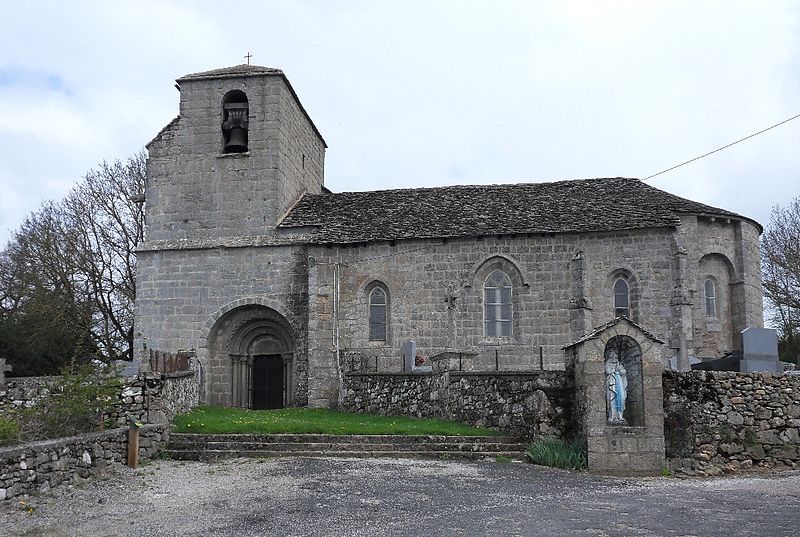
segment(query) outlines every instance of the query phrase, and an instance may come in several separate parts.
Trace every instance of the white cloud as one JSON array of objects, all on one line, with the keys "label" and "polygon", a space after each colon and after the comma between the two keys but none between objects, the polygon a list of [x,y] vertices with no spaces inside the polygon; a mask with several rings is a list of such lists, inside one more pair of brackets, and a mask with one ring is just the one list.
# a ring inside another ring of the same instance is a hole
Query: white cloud
[{"label": "white cloud", "polygon": [[[464,2],[268,1],[227,5],[216,2],[95,2],[74,5],[60,2],[11,5],[4,10],[5,31],[0,36],[0,160],[3,164],[0,239],[46,196],[55,195],[103,159],[124,158],[139,149],[177,113],[178,96],[171,81],[184,74],[242,62],[245,52],[253,52],[255,63],[283,68],[329,145],[325,182],[334,190],[610,176],[647,176],[800,112],[800,11],[796,2],[589,2]],[[800,120],[721,153],[652,180],[656,187],[767,220],[770,206],[800,194],[800,124]],[[2,73],[21,71],[61,80],[61,87],[30,80],[3,84]]]}]

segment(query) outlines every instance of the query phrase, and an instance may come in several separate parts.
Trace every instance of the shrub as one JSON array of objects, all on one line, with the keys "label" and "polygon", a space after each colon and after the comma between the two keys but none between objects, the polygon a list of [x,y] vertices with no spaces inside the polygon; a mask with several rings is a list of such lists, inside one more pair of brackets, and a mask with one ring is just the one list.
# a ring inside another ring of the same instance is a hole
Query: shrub
[{"label": "shrub", "polygon": [[91,364],[65,369],[63,376],[54,382],[49,388],[48,393],[38,400],[35,406],[16,410],[14,418],[19,426],[20,438],[27,441],[70,436],[104,428],[104,415],[116,404],[121,384],[114,370],[97,370]]},{"label": "shrub", "polygon": [[558,438],[545,438],[534,442],[527,447],[526,454],[532,463],[548,466],[569,469],[584,469],[587,465],[587,455],[578,441],[567,442]]},{"label": "shrub", "polygon": [[12,419],[10,417],[0,416],[0,445],[7,445],[16,442],[19,438],[20,433],[18,424]]}]

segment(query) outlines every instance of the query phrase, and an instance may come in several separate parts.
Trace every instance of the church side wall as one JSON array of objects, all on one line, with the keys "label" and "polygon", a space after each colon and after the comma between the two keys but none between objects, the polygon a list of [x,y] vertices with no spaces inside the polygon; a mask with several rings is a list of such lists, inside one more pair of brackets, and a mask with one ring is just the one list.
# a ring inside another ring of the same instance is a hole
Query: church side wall
[{"label": "church side wall", "polygon": [[195,349],[202,368],[201,402],[209,402],[209,383],[225,384],[229,372],[223,361],[220,366],[210,367],[207,340],[216,316],[237,306],[255,303],[271,306],[285,316],[293,329],[296,404],[305,404],[306,385],[307,297],[307,279],[306,256],[304,247],[281,247],[240,248],[195,250],[173,250],[157,252],[140,252],[138,259],[136,310],[135,314],[136,348],[140,352],[146,347],[172,352],[184,349]]},{"label": "church side wall", "polygon": [[[310,399],[326,407],[335,403],[338,386],[337,378],[344,366],[336,358],[337,341],[341,357],[363,357],[372,364],[377,356],[379,371],[403,371],[399,348],[408,339],[416,341],[418,353],[425,356],[448,350],[477,353],[472,361],[474,370],[500,369],[505,371],[538,369],[540,365],[545,369],[564,369],[562,346],[582,335],[571,333],[570,306],[576,284],[570,264],[577,250],[584,251],[593,327],[614,318],[611,274],[623,267],[636,277],[638,289],[634,316],[658,337],[667,340],[670,328],[670,299],[673,288],[672,269],[672,230],[663,229],[601,234],[471,238],[443,241],[431,240],[404,241],[395,245],[384,243],[349,247],[310,247],[309,306],[310,315],[309,354],[311,362]],[[513,336],[509,338],[488,338],[484,336],[482,267],[496,259],[513,277]],[[368,341],[368,293],[375,281],[385,286],[389,296],[387,341]],[[334,322],[335,298],[334,284],[335,263],[339,263],[338,324]],[[665,348],[663,361],[675,352]]]}]

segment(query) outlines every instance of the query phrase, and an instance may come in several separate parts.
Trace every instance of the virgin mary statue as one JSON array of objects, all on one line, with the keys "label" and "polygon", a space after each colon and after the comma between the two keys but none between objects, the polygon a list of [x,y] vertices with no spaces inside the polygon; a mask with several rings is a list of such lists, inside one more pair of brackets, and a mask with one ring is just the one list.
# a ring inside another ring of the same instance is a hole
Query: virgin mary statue
[{"label": "virgin mary statue", "polygon": [[617,353],[611,350],[605,364],[607,395],[607,415],[609,423],[625,423],[624,413],[627,395],[627,377],[625,369],[619,360]]}]

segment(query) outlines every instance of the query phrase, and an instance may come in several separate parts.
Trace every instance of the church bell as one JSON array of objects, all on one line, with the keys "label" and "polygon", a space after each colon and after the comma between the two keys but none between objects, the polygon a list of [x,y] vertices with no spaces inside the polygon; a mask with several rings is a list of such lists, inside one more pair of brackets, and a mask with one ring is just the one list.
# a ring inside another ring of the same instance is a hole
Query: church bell
[{"label": "church bell", "polygon": [[248,151],[248,134],[247,130],[248,124],[248,108],[246,103],[226,103],[224,106],[225,118],[222,125],[223,132],[225,137],[224,153],[239,153]]},{"label": "church bell", "polygon": [[229,138],[225,145],[225,152],[243,152],[247,151],[247,132],[244,128],[236,127],[230,130]]}]

